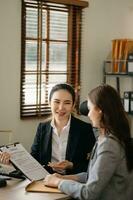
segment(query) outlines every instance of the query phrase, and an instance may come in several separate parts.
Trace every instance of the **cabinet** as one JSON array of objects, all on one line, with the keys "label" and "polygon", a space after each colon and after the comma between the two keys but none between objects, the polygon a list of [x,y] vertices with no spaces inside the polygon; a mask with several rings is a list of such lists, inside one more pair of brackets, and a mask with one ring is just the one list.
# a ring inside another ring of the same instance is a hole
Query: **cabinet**
[{"label": "cabinet", "polygon": [[[128,73],[128,71],[122,72],[120,70],[117,72],[113,72],[112,67],[114,63],[114,61],[109,60],[105,60],[107,61],[104,61],[103,70],[103,83],[107,83],[108,85],[108,79],[109,77],[114,79],[115,83],[115,86],[118,92],[122,95],[123,94],[124,96],[124,92],[128,91],[127,90],[126,86],[125,85],[126,90],[124,91],[121,90],[121,83],[125,81],[122,80],[126,77],[129,81],[129,79],[131,79],[130,82],[131,82],[130,93],[132,94],[131,96],[132,98],[129,99],[130,108],[128,113],[133,116],[133,76],[133,72]],[[116,61],[115,60],[115,64],[117,62],[118,65],[124,64],[123,63],[122,59],[121,61]],[[124,102],[124,97],[123,95],[122,98],[123,104]],[[128,85],[128,80],[127,82]],[[129,92],[129,89],[128,90]]]}]

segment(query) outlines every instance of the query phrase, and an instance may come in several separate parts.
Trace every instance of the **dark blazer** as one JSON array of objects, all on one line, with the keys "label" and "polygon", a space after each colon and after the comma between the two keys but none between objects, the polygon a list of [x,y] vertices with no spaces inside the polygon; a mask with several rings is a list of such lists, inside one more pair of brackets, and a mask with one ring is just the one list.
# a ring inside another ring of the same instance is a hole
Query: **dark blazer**
[{"label": "dark blazer", "polygon": [[[73,169],[66,172],[68,174],[73,173],[77,173],[88,170],[87,169],[88,163],[88,153],[90,153],[95,143],[95,137],[91,125],[76,118],[72,116],[71,118],[69,135],[68,138],[66,153],[66,157],[65,159],[70,161],[74,163]],[[52,132],[51,121],[49,121],[44,123],[40,123],[37,129],[37,131],[33,144],[31,148],[31,154],[41,165],[45,165],[45,166],[51,161],[52,145]],[[46,167],[49,172],[52,173],[54,172],[51,169]]]}]

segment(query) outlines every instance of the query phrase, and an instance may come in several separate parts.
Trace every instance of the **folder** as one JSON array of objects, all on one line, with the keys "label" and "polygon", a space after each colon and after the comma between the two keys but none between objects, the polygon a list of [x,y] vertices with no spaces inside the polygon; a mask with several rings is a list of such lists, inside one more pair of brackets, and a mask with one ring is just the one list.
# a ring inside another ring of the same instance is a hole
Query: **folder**
[{"label": "folder", "polygon": [[133,114],[133,91],[131,91],[130,98],[130,113]]},{"label": "folder", "polygon": [[128,54],[128,58],[127,61],[128,59],[127,64],[127,73],[129,74],[133,74],[133,52]]},{"label": "folder", "polygon": [[[127,62],[129,53],[133,52],[133,40],[129,39],[116,39],[112,40],[112,72],[115,73],[127,73]],[[132,68],[131,65],[131,63],[129,63],[130,70]]]},{"label": "folder", "polygon": [[124,107],[125,111],[129,113],[130,111],[130,98],[131,92],[129,91],[125,91],[124,94]]},{"label": "folder", "polygon": [[131,40],[127,39],[126,42],[124,52],[124,62],[122,68],[122,72],[127,72],[127,64],[128,54],[133,51],[133,40]]},{"label": "folder", "polygon": [[117,40],[112,40],[112,62],[113,60],[112,67],[112,72],[114,73],[118,73],[119,72],[118,65],[118,60],[117,62],[118,58],[119,46],[119,41]]},{"label": "folder", "polygon": [[121,61],[123,57],[123,50],[124,44],[122,40],[119,41],[119,45],[118,58],[118,71],[121,72],[122,70],[122,62]]},{"label": "folder", "polygon": [[27,192],[37,192],[52,193],[63,193],[57,188],[45,186],[43,181],[41,180],[39,181],[34,181],[28,184],[25,189]]}]

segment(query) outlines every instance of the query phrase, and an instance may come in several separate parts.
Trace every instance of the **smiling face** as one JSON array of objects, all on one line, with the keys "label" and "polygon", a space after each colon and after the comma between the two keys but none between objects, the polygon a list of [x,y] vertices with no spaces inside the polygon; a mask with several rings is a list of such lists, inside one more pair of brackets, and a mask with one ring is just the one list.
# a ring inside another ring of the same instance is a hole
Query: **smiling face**
[{"label": "smiling face", "polygon": [[61,89],[59,90],[54,92],[50,101],[50,103],[52,115],[56,122],[57,121],[68,121],[69,118],[74,106],[73,103],[72,95],[66,90]]},{"label": "smiling face", "polygon": [[93,127],[100,128],[101,128],[100,125],[101,118],[102,116],[102,111],[95,105],[89,100],[88,101],[88,107],[89,111],[88,116],[92,123]]}]

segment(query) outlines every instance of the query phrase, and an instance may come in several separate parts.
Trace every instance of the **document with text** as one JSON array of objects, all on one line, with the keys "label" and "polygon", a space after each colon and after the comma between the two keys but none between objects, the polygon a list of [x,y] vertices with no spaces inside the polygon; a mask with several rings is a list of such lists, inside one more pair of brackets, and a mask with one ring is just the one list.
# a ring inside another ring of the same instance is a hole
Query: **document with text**
[{"label": "document with text", "polygon": [[11,161],[17,168],[23,172],[23,173],[29,180],[34,181],[43,179],[49,174],[37,160],[33,158],[23,146],[23,145],[19,143],[15,143],[13,144],[0,147],[1,151],[3,152],[7,152],[11,154]]}]

